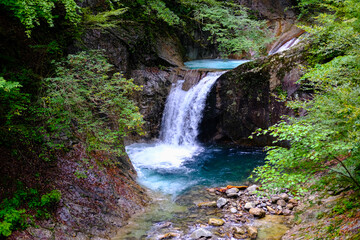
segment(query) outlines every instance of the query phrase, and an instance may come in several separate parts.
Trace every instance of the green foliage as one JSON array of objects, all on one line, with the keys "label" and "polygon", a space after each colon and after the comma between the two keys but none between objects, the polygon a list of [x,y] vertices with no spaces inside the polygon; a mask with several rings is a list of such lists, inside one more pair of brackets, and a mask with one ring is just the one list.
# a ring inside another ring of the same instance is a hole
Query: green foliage
[{"label": "green foliage", "polygon": [[326,214],[326,213],[319,211],[321,212],[317,212],[316,215],[316,219],[322,219]]},{"label": "green foliage", "polygon": [[84,10],[85,14],[84,15],[83,23],[87,25],[94,25],[101,28],[111,27],[115,27],[117,23],[119,23],[120,22],[119,17],[128,11],[128,8],[119,8],[119,9],[102,12],[99,13],[95,15],[88,11]]},{"label": "green foliage", "polygon": [[271,42],[272,39],[266,37],[265,22],[255,21],[250,18],[245,8],[239,5],[233,5],[230,7],[216,4],[212,5],[201,4],[195,11],[195,19],[203,24],[202,30],[210,32],[209,39],[218,44],[219,49],[223,54],[240,53],[246,51],[260,52],[261,48],[263,48],[265,44]]},{"label": "green foliage", "polygon": [[5,1],[1,1],[0,3],[13,12],[14,16],[20,20],[27,30],[25,31],[30,38],[31,31],[35,26],[40,25],[41,20],[45,20],[50,27],[54,27],[54,19],[59,16],[53,15],[53,11],[56,6],[59,5],[63,6],[66,12],[65,18],[71,23],[75,24],[79,22],[80,18],[77,12],[78,8],[74,0],[21,0],[7,0]]},{"label": "green foliage", "polygon": [[[139,0],[135,1],[125,0],[123,1],[105,1],[103,6],[94,13],[94,9],[83,9],[83,24],[104,28],[109,28],[114,27],[118,24],[126,24],[127,21],[143,22],[161,28],[164,24],[182,31],[195,26],[199,26],[202,30],[210,35],[209,40],[218,46],[220,51],[224,54],[239,53],[246,51],[258,52],[264,49],[265,44],[272,40],[267,38],[265,22],[252,19],[248,14],[248,10],[240,5],[230,1],[204,0],[188,1],[190,0],[179,0],[173,1],[165,0],[161,1],[151,0],[147,1]],[[76,4],[74,0],[28,0],[26,1],[14,0],[0,2],[17,17],[23,24],[26,28],[27,35],[31,36],[31,30],[45,20],[49,27],[53,27],[55,19],[60,17],[54,13],[55,8],[64,8],[65,12],[65,23],[76,24],[80,22],[79,8]]]},{"label": "green foliage", "polygon": [[41,201],[40,205],[44,207],[45,206],[49,207],[54,205],[58,203],[60,201],[61,197],[61,192],[58,190],[54,190],[42,196],[41,197]]},{"label": "green foliage", "polygon": [[203,31],[208,32],[210,35],[208,39],[217,45],[220,52],[225,55],[236,53],[248,52],[257,53],[261,52],[266,44],[273,40],[267,34],[265,21],[258,21],[251,18],[248,13],[248,9],[240,5],[229,2],[222,2],[213,0],[199,1],[191,1],[183,0],[181,2],[186,6],[193,7],[193,17],[196,22],[199,23]]},{"label": "green foliage", "polygon": [[338,215],[343,214],[350,210],[355,209],[360,207],[360,203],[358,201],[357,203],[357,199],[352,199],[355,200],[355,201],[344,200],[336,204],[332,210],[331,215]]},{"label": "green foliage", "polygon": [[76,170],[74,174],[78,179],[83,179],[87,178],[87,174],[86,173],[82,171]]},{"label": "green foliage", "polygon": [[12,119],[22,115],[27,108],[28,100],[28,95],[20,92],[20,88],[22,87],[19,82],[10,81],[6,81],[3,77],[0,77],[0,102],[2,103],[0,106],[0,112],[2,113],[0,116],[0,120],[2,123],[0,129],[3,132],[11,131],[13,127],[12,123]]},{"label": "green foliage", "polygon": [[250,17],[248,13],[249,10],[235,2],[229,1],[205,0],[198,0],[194,1],[184,0],[168,1],[170,0],[157,1],[153,0],[145,1],[129,1],[113,2],[112,7],[119,8],[126,8],[127,12],[120,17],[125,21],[128,20],[132,21],[143,22],[150,24],[154,27],[160,28],[166,24],[176,30],[186,31],[189,35],[193,34],[193,30],[197,28],[203,31],[205,36],[210,36],[204,41],[209,41],[219,48],[219,51],[225,55],[235,53],[252,52],[257,53],[264,49],[265,44],[272,40],[267,35],[265,21],[258,21]]},{"label": "green foliage", "polygon": [[20,126],[15,126],[13,119],[17,118],[23,115],[24,111],[26,111],[28,107],[29,101],[29,95],[21,92],[20,89],[23,86],[19,82],[11,81],[7,81],[2,77],[0,77],[0,102],[2,103],[0,106],[0,119],[1,123],[2,123],[0,127],[1,133],[5,133],[13,130],[15,128]]},{"label": "green foliage", "polygon": [[24,188],[20,183],[18,191],[14,195],[14,197],[9,199],[7,198],[2,201],[0,205],[0,236],[4,236],[6,237],[11,235],[12,231],[17,230],[24,229],[29,226],[29,223],[33,222],[35,218],[49,218],[51,210],[61,199],[61,191],[55,190],[41,196],[37,190],[30,188],[31,189]]},{"label": "green foliage", "polygon": [[22,86],[17,82],[11,82],[7,81],[2,77],[0,77],[0,90],[3,91],[8,92],[16,90],[17,90]]},{"label": "green foliage", "polygon": [[56,146],[63,141],[64,137],[68,139],[77,138],[85,142],[89,152],[94,151],[102,151],[111,155],[121,156],[123,153],[121,149],[123,137],[132,131],[142,133],[141,126],[143,122],[142,117],[134,103],[128,98],[133,92],[142,89],[134,84],[132,80],[125,79],[120,73],[110,73],[113,66],[109,64],[100,51],[90,51],[88,52],[82,52],[76,55],[69,55],[67,59],[57,64],[56,77],[49,78],[45,79],[44,96],[42,99],[43,109],[40,114],[46,118],[48,130],[46,134],[48,139],[53,140],[51,146]]},{"label": "green foliage", "polygon": [[180,19],[175,13],[168,8],[164,2],[156,0],[150,0],[146,3],[148,3],[148,13],[149,15],[151,11],[155,11],[158,18],[162,20],[171,26],[174,25],[180,24],[181,20]]},{"label": "green foliage", "polygon": [[289,117],[266,130],[258,130],[262,134],[269,134],[277,138],[276,142],[289,142],[290,148],[276,146],[267,148],[268,152],[265,165],[255,169],[255,173],[266,188],[273,189],[287,187],[301,192],[307,190],[304,183],[311,181],[315,172],[326,170],[336,174],[338,181],[342,184],[359,189],[360,185],[360,62],[359,33],[356,25],[359,14],[349,6],[356,5],[356,1],[349,0],[327,6],[333,13],[322,14],[317,18],[320,25],[306,28],[311,33],[315,44],[311,51],[315,58],[311,58],[313,67],[309,68],[301,80],[316,90],[312,99],[304,101],[298,100],[288,102],[288,106],[296,112],[300,109],[306,110],[306,115],[302,117]]}]

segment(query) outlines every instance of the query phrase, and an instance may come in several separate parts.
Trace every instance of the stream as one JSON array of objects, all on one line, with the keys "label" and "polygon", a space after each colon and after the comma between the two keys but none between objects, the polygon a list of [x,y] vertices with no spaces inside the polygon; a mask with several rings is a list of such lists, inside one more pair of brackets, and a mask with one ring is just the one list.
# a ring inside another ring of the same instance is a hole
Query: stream
[{"label": "stream", "polygon": [[[260,148],[248,148],[201,144],[197,141],[198,127],[202,119],[202,113],[205,107],[206,98],[215,82],[225,72],[209,72],[199,83],[187,91],[182,90],[183,80],[173,84],[165,105],[159,141],[151,143],[137,143],[127,146],[126,150],[138,174],[138,182],[148,190],[153,202],[144,212],[135,216],[130,220],[129,224],[121,229],[113,240],[130,239],[159,239],[158,235],[170,230],[180,236],[184,236],[195,230],[196,225],[206,223],[209,217],[223,218],[225,213],[217,208],[210,211],[196,207],[196,202],[215,201],[218,197],[213,193],[209,193],[205,188],[244,184],[253,169],[264,162],[265,153]],[[205,68],[231,69],[247,61],[245,60],[217,60],[204,60],[185,63],[190,69]],[[180,237],[175,239],[188,239],[188,237]]]}]

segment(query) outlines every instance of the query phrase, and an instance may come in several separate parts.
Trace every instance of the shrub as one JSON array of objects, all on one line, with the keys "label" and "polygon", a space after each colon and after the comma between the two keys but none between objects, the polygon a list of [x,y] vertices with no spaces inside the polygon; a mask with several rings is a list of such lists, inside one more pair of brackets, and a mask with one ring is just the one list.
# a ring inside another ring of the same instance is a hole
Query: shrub
[{"label": "shrub", "polygon": [[31,189],[24,188],[22,184],[20,183],[17,191],[12,198],[9,199],[7,198],[2,201],[0,205],[0,236],[4,236],[6,237],[11,235],[12,231],[24,229],[30,225],[28,224],[32,224],[35,218],[43,218],[48,219],[51,215],[51,211],[56,204],[60,201],[61,197],[61,192],[58,190],[53,190],[46,194],[42,195],[35,189],[29,188]]},{"label": "shrub", "polygon": [[101,51],[89,51],[87,52],[81,52],[75,55],[69,55],[67,59],[61,62],[57,63],[56,76],[54,77],[45,79],[44,94],[42,101],[43,109],[40,113],[42,117],[45,117],[47,124],[47,131],[45,134],[51,146],[59,147],[63,147],[64,138],[80,140],[86,144],[88,152],[95,151],[101,151],[110,155],[123,156],[122,145],[122,138],[132,131],[142,134],[141,126],[143,122],[142,117],[133,101],[128,98],[135,92],[142,88],[134,84],[132,79],[126,79],[119,73],[111,73],[112,65],[107,62]]}]

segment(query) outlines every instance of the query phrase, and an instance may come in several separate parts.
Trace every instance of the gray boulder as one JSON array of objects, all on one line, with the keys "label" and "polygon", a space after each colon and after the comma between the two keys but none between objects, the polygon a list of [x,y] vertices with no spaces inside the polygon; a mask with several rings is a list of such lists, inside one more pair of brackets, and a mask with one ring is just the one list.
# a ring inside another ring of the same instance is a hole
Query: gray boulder
[{"label": "gray boulder", "polygon": [[234,193],[238,193],[239,191],[239,189],[237,188],[231,188],[227,190],[226,189],[226,194]]},{"label": "gray boulder", "polygon": [[291,215],[291,211],[288,209],[283,209],[282,213],[283,211],[283,215],[287,216]]},{"label": "gray boulder", "polygon": [[248,232],[251,239],[256,239],[257,237],[258,231],[256,227],[250,226],[248,228]]},{"label": "gray boulder", "polygon": [[274,203],[276,203],[279,199],[280,201],[280,197],[276,195],[275,195],[271,197],[271,202]]},{"label": "gray boulder", "polygon": [[292,210],[294,207],[294,205],[290,203],[286,205],[286,208],[290,210]]},{"label": "gray boulder", "polygon": [[203,237],[208,238],[208,237],[212,237],[212,233],[209,231],[203,228],[200,228],[196,230],[190,235],[191,240],[192,239],[198,239]]},{"label": "gray boulder", "polygon": [[233,208],[230,208],[230,212],[233,213],[237,213],[237,209],[235,207],[231,207]]},{"label": "gray boulder", "polygon": [[217,206],[218,208],[222,208],[224,206],[228,203],[228,200],[224,198],[219,198],[217,201]]}]

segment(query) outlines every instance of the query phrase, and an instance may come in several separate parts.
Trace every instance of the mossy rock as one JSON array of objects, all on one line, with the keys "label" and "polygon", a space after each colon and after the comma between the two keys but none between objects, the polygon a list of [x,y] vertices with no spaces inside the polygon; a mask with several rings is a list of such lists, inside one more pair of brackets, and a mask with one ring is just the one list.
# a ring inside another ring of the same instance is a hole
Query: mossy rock
[{"label": "mossy rock", "polygon": [[285,52],[264,57],[244,64],[224,74],[220,77],[209,95],[202,124],[199,139],[204,141],[229,142],[242,145],[262,146],[271,144],[273,139],[269,136],[255,137],[252,141],[248,138],[256,129],[269,127],[279,121],[282,115],[295,115],[292,111],[285,106],[286,100],[297,98],[307,98],[308,94],[302,90],[300,85],[296,83],[303,74],[301,65],[306,65],[306,53],[304,50],[306,44],[300,44],[299,46]]}]

